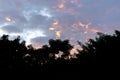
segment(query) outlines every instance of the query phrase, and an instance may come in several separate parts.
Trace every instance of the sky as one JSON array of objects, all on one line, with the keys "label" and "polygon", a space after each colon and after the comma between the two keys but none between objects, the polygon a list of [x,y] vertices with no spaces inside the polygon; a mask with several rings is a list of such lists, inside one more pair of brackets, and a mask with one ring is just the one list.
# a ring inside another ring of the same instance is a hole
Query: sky
[{"label": "sky", "polygon": [[10,39],[14,39],[18,36],[21,36],[21,39],[25,40],[27,45],[31,44],[35,47],[39,47],[42,45],[47,44],[49,39],[60,39],[64,40],[65,39],[69,39],[71,43],[71,44],[76,45],[78,40],[83,42],[83,43],[87,41],[89,38],[93,38],[95,37],[97,32],[101,32],[109,34],[111,34],[116,30],[120,30],[120,0],[0,0],[0,37],[4,34],[9,34],[10,38]]}]

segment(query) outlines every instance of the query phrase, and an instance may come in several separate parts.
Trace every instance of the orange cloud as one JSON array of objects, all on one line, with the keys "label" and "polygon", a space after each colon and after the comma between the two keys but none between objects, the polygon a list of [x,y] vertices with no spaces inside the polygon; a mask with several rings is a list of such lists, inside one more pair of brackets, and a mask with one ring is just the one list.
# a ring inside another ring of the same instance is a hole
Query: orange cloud
[{"label": "orange cloud", "polygon": [[58,40],[61,36],[61,31],[56,31],[56,37]]},{"label": "orange cloud", "polygon": [[62,3],[59,5],[58,6],[59,9],[62,9],[66,6]]},{"label": "orange cloud", "polygon": [[9,17],[6,17],[5,20],[9,22],[13,20]]},{"label": "orange cloud", "polygon": [[53,26],[55,26],[59,24],[59,23],[56,19],[53,23]]},{"label": "orange cloud", "polygon": [[91,29],[91,32],[95,33],[100,32],[99,30],[95,29]]},{"label": "orange cloud", "polygon": [[52,27],[50,27],[50,28],[48,29],[52,31],[56,29]]}]

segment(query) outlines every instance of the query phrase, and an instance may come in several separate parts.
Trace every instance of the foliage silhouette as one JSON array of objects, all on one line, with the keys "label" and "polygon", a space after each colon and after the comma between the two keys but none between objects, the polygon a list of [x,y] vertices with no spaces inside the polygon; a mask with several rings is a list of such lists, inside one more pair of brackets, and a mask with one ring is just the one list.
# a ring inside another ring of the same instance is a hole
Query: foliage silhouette
[{"label": "foliage silhouette", "polygon": [[80,54],[78,54],[78,59],[80,59],[79,61],[83,63],[91,63],[89,64],[94,63],[107,65],[110,64],[114,64],[119,61],[118,58],[119,60],[120,46],[119,48],[120,44],[120,31],[116,30],[115,29],[115,34],[111,35],[101,33],[97,33],[98,35],[95,40],[91,39],[86,44],[82,44],[82,43],[78,41],[79,45],[81,45],[83,49],[84,50],[80,51]]},{"label": "foliage silhouette", "polygon": [[51,51],[50,52],[54,54],[58,54],[60,50],[61,52],[62,50],[63,54],[62,56],[64,57],[69,55],[70,54],[70,50],[74,47],[73,46],[69,44],[69,40],[66,40],[62,41],[59,39],[55,40],[51,39],[52,40],[49,40],[50,49]]},{"label": "foliage silhouette", "polygon": [[[0,71],[4,70],[13,71],[53,71],[77,71],[75,70],[80,71],[81,69],[80,67],[84,65],[114,65],[112,64],[116,65],[119,63],[120,43],[120,31],[116,30],[114,31],[116,32],[112,35],[104,34],[99,32],[98,34],[97,32],[97,38],[96,36],[94,41],[94,39],[89,39],[89,41],[84,44],[79,41],[78,40],[78,44],[82,47],[82,50],[77,49],[79,53],[80,54],[76,54],[77,56],[77,58],[69,58],[71,54],[70,53],[74,46],[72,46],[69,42],[69,40],[63,40],[63,41],[59,39],[54,40],[52,39],[49,40],[49,45],[43,45],[42,48],[36,49],[30,45],[26,46],[26,45],[25,41],[21,41],[19,35],[16,39],[12,40],[9,40],[9,36],[7,35],[3,35],[0,39]],[[56,56],[56,55],[60,55],[60,53],[62,53],[61,56],[57,57]]]}]

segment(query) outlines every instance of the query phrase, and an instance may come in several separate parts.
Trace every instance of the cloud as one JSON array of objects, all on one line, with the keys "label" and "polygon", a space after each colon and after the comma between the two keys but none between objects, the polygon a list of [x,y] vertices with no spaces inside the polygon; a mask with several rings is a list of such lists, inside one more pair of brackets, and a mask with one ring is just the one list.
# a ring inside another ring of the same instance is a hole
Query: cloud
[{"label": "cloud", "polygon": [[[92,0],[57,0],[53,1],[49,0],[6,0],[0,0],[0,33],[8,33],[13,36],[19,35],[30,43],[30,42],[34,44],[37,43],[41,44],[45,44],[49,39],[54,38],[55,40],[55,33],[56,31],[60,31],[62,40],[63,39],[69,39],[73,40],[73,42],[80,39],[84,42],[86,38],[94,36],[91,30],[99,30],[105,32],[111,31],[117,28],[118,29],[120,29],[119,25],[120,25],[119,21],[120,21],[119,15],[120,13],[119,6],[120,8],[120,1],[118,0],[98,0],[100,1]],[[83,23],[85,25],[89,23],[92,23],[89,27],[88,29],[83,29],[85,28],[79,26],[79,22]],[[59,22],[55,25],[52,24],[56,21]],[[50,32],[49,28],[54,28],[54,30],[51,30]],[[7,16],[7,20],[6,18]]]},{"label": "cloud", "polygon": [[19,27],[12,25],[7,25],[9,26],[5,26],[0,29],[4,30],[6,32],[11,34],[12,33],[22,33],[22,31]]},{"label": "cloud", "polygon": [[52,39],[49,37],[37,37],[33,38],[30,40],[34,47],[34,44],[43,45],[49,44],[48,43],[49,39]]}]

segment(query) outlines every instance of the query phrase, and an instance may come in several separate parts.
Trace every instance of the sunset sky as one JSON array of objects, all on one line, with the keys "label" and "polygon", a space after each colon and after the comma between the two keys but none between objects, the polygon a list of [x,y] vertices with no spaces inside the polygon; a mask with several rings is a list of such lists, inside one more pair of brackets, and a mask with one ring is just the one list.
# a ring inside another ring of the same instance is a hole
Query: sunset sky
[{"label": "sunset sky", "polygon": [[101,32],[111,34],[117,29],[118,30],[120,30],[120,0],[0,0],[0,35],[7,34],[11,35],[10,36],[10,39],[12,39],[16,38],[16,36],[20,35],[22,39],[26,41],[27,44],[33,44],[34,47],[39,46],[45,44],[47,44],[49,39],[69,39],[73,45],[77,43],[76,41],[79,40],[85,43],[88,38],[94,38],[96,34],[96,32]]}]

